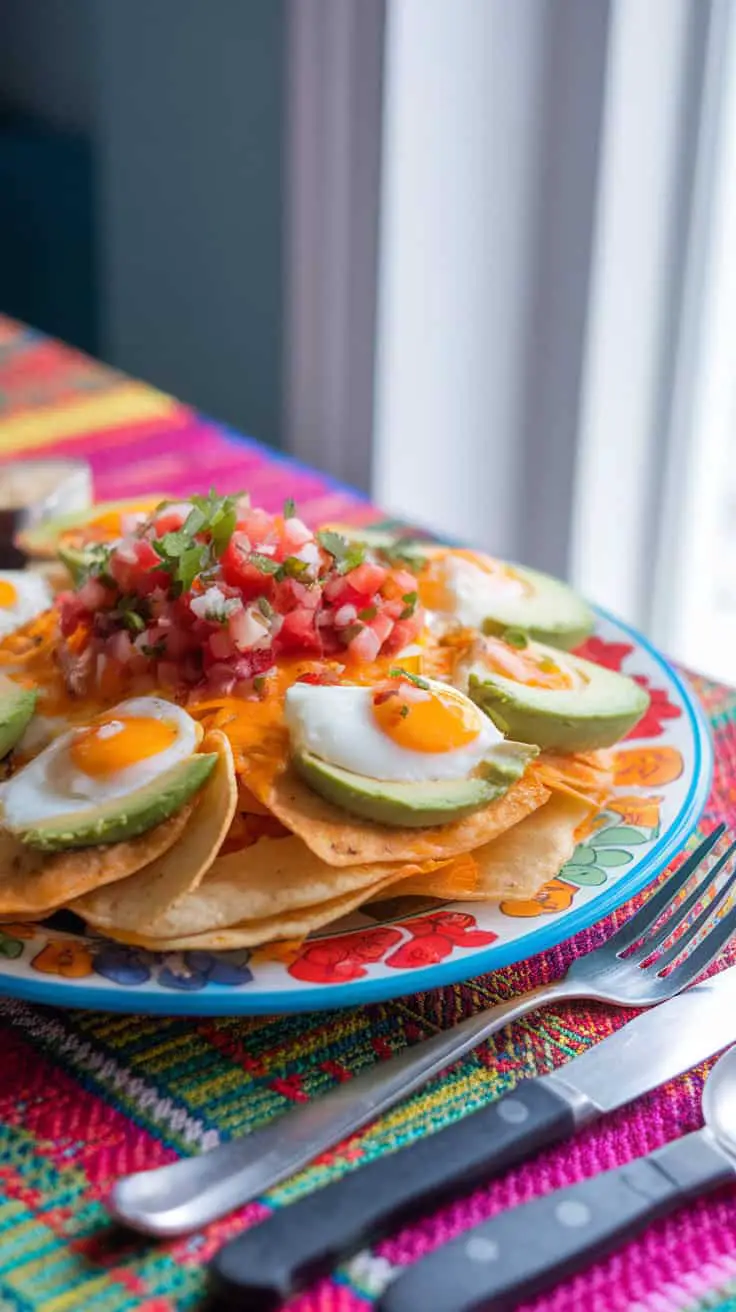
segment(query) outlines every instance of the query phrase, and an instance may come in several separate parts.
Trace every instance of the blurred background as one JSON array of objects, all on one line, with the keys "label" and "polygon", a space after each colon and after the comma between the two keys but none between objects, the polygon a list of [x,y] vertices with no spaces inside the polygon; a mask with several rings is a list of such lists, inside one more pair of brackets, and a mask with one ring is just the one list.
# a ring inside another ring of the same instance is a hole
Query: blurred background
[{"label": "blurred background", "polygon": [[0,10],[0,308],[364,490],[394,514],[564,577],[644,630],[679,659],[716,676],[736,678],[736,368],[736,0],[312,0],[3,0]]}]

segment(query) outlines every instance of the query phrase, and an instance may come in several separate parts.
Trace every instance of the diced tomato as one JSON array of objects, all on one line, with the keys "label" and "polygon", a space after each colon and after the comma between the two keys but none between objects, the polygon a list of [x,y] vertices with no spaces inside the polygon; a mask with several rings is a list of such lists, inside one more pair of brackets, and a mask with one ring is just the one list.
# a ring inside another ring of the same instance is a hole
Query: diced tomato
[{"label": "diced tomato", "polygon": [[60,628],[62,636],[69,637],[82,624],[87,625],[89,618],[89,613],[86,606],[80,600],[79,595],[71,592],[65,592],[58,595],[55,602],[60,614]]},{"label": "diced tomato", "polygon": [[275,523],[275,517],[261,509],[251,509],[238,522],[237,531],[244,533],[250,540],[251,547],[257,549],[268,543],[274,544],[278,542],[280,536]]},{"label": "diced tomato", "polygon": [[362,663],[369,663],[376,659],[380,648],[379,639],[367,625],[349,644],[347,649],[352,659]]},{"label": "diced tomato", "polygon": [[225,629],[219,629],[209,635],[208,646],[209,651],[216,661],[228,661],[235,655],[235,648],[231,639],[228,633]]},{"label": "diced tomato", "polygon": [[322,600],[320,588],[316,586],[309,586],[296,579],[287,578],[277,583],[271,597],[274,606],[280,613],[284,614],[296,608],[301,608],[314,611],[320,606]]},{"label": "diced tomato", "polygon": [[250,539],[236,532],[232,537],[220,561],[221,569],[225,582],[237,590],[246,602],[262,596],[270,600],[274,596],[275,582],[273,575],[264,574],[254,565],[248,562],[247,556],[250,550]]},{"label": "diced tomato", "polygon": [[248,652],[239,654],[231,667],[237,681],[246,681],[252,679],[273,667],[274,659],[272,647],[267,648],[255,648]]},{"label": "diced tomato", "polygon": [[182,527],[185,521],[184,515],[180,512],[173,509],[163,513],[157,517],[154,526],[155,535],[160,538],[166,533],[179,531]]},{"label": "diced tomato", "polygon": [[384,597],[392,599],[402,598],[417,591],[417,579],[409,571],[398,569],[389,574],[384,583],[381,590]]},{"label": "diced tomato", "polygon": [[380,590],[386,579],[388,571],[385,567],[366,561],[344,575],[345,582],[362,596],[369,597]]},{"label": "diced tomato", "polygon": [[314,622],[314,612],[299,607],[284,616],[283,623],[276,641],[277,650],[283,653],[300,652],[320,654],[322,650],[322,641]]},{"label": "diced tomato", "polygon": [[394,626],[393,620],[385,612],[378,614],[368,625],[378,640],[380,647],[389,638]]},{"label": "diced tomato", "polygon": [[294,516],[284,521],[283,544],[285,554],[293,554],[313,538],[313,533],[300,519]]},{"label": "diced tomato", "polygon": [[339,684],[339,679],[336,673],[331,670],[326,670],[322,671],[309,671],[299,676],[296,681],[298,683],[305,683],[317,686],[330,686]]},{"label": "diced tomato", "polygon": [[416,638],[420,630],[420,624],[414,619],[396,622],[391,633],[386,642],[385,647],[386,654],[392,655],[410,645]]},{"label": "diced tomato", "polygon": [[361,609],[370,604],[373,598],[357,591],[348,581],[348,575],[343,578],[337,578],[329,582],[323,590],[326,599],[337,608],[347,604],[354,605],[357,609]]}]

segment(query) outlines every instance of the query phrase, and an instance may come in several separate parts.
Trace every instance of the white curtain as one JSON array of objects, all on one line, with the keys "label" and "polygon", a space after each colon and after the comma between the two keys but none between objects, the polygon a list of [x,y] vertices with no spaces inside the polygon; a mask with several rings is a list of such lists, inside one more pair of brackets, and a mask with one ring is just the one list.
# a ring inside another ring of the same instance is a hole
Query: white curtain
[{"label": "white curtain", "polygon": [[[300,404],[291,403],[291,449],[345,477],[370,465],[372,494],[390,513],[569,578],[593,599],[641,626],[678,657],[736,678],[736,581],[731,628],[710,579],[719,553],[713,485],[725,488],[723,468],[736,397],[732,383],[736,305],[736,170],[736,5],[733,0],[392,0],[370,0],[371,37],[346,23],[339,0],[308,0],[343,37],[296,50],[313,63],[314,101],[326,100],[330,81],[356,92],[342,97],[343,114],[360,116],[361,134],[304,133],[309,107],[299,104],[296,178],[322,178],[309,229],[292,214],[290,247],[296,271],[291,339],[292,358],[321,363],[301,370]],[[315,253],[331,273],[332,311],[314,285]],[[729,634],[732,653],[727,670],[712,655]],[[377,50],[383,41],[382,88],[379,61],[360,59],[360,49]],[[364,128],[377,102],[383,113],[373,115],[376,150]],[[340,407],[330,405],[338,377],[343,380]],[[301,415],[321,416],[308,433]],[[296,29],[304,0],[292,0]]]},{"label": "white curtain", "polygon": [[[570,578],[589,595],[689,655],[682,633],[683,589],[669,558],[664,516],[670,525],[680,506],[670,471],[676,456],[672,400],[682,359],[680,345],[688,263],[702,254],[703,230],[695,231],[699,188],[713,208],[712,180],[702,178],[702,159],[721,130],[728,79],[723,62],[734,5],[704,0],[482,0],[394,0],[388,11],[377,383],[375,493],[393,511]],[[695,449],[691,424],[685,445]]]}]

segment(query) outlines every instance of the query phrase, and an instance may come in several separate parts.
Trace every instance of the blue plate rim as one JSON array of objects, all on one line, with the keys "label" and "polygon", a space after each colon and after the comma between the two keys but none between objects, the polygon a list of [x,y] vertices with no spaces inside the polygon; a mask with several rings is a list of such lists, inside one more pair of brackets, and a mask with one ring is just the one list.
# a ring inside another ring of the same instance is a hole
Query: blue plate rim
[{"label": "blue plate rim", "polygon": [[113,989],[67,983],[60,978],[37,980],[0,974],[0,997],[71,1008],[178,1016],[284,1015],[371,1005],[462,982],[529,959],[562,944],[603,919],[643,889],[685,844],[704,812],[712,782],[714,759],[712,736],[704,712],[688,685],[658,648],[633,627],[598,605],[592,607],[595,614],[624,632],[657,663],[678,690],[693,733],[694,755],[690,785],[679,814],[653,847],[632,877],[624,877],[592,900],[510,942],[490,946],[485,950],[411,972],[411,988],[404,987],[405,976],[370,978],[342,985],[331,984],[280,993],[249,994],[247,984],[243,989],[212,985],[201,992],[142,991],[122,987]]}]

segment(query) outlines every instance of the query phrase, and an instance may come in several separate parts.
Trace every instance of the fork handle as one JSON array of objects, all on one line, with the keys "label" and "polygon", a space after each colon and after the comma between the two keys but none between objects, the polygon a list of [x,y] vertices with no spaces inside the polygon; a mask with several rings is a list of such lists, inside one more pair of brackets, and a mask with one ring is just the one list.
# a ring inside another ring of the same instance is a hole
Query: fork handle
[{"label": "fork handle", "polygon": [[733,1179],[734,1167],[706,1129],[674,1141],[645,1157],[501,1213],[461,1235],[404,1270],[385,1292],[379,1303],[380,1312],[415,1312],[419,1308],[432,1308],[432,1312],[506,1312],[636,1235],[648,1224],[692,1198]]},{"label": "fork handle", "polygon": [[[304,1285],[330,1271],[336,1264],[402,1225],[483,1182],[487,1178],[575,1130],[575,1109],[550,1077],[524,1080],[509,1094],[400,1151],[398,1160],[392,1153],[376,1160],[282,1209],[227,1244],[215,1257],[212,1267],[217,1295],[229,1305],[255,1312],[270,1312]],[[435,1307],[431,1300],[415,1306]]]},{"label": "fork handle", "polygon": [[580,996],[563,981],[536,990],[465,1019],[458,1024],[379,1063],[312,1102],[290,1111],[265,1128],[227,1142],[206,1154],[128,1176],[115,1184],[107,1206],[116,1219],[143,1233],[164,1237],[190,1232],[244,1204],[300,1170],[321,1153],[377,1117],[503,1027],[532,1010],[561,997]]}]

